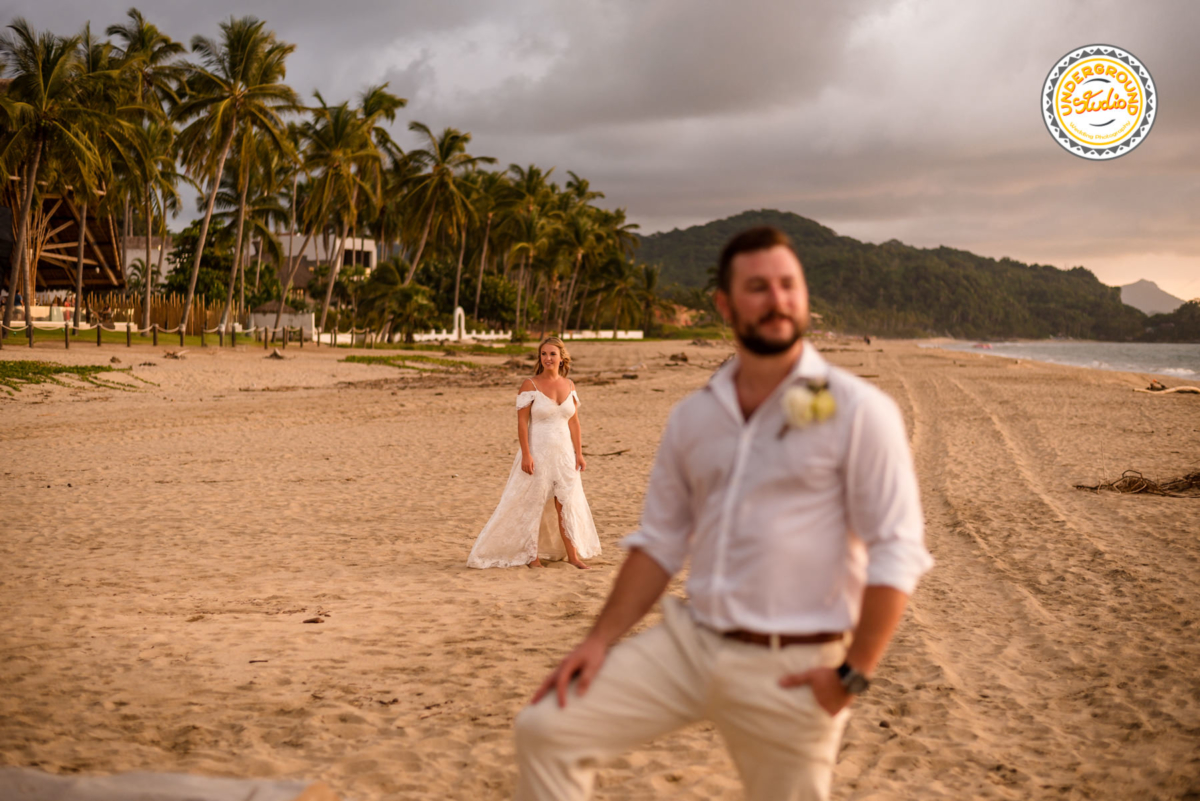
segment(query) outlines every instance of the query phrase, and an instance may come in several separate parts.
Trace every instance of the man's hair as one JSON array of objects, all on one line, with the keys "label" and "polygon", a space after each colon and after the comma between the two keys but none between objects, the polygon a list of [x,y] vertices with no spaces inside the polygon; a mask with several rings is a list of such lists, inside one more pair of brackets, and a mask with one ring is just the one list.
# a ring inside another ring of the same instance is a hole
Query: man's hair
[{"label": "man's hair", "polygon": [[728,294],[731,288],[732,276],[732,261],[739,254],[769,249],[778,246],[786,247],[799,258],[791,239],[782,231],[772,226],[761,226],[748,229],[734,236],[725,246],[721,253],[717,273],[717,288]]}]

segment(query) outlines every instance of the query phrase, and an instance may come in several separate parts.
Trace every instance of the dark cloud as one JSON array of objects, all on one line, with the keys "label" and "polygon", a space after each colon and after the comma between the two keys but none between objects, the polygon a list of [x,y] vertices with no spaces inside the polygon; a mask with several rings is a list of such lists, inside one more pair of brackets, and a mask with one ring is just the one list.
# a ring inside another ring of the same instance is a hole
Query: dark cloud
[{"label": "dark cloud", "polygon": [[[719,2],[715,0],[539,0],[375,3],[363,0],[179,3],[155,0],[139,7],[178,40],[215,32],[218,21],[233,14],[256,14],[297,47],[288,79],[303,94],[318,88],[331,102],[352,97],[366,85],[383,81],[411,101],[395,131],[405,141],[409,119],[472,131],[475,153],[582,174],[648,230],[698,223],[751,208],[774,207],[796,211],[854,236],[880,241],[895,237],[922,246],[946,245],[1058,265],[1095,263],[1102,279],[1118,282],[1146,276],[1178,294],[1200,294],[1200,162],[1194,155],[1200,105],[1192,38],[1200,26],[1200,5],[1190,0],[1150,0],[1135,8],[1117,0],[1015,0],[1002,4],[892,0]],[[1128,156],[1104,165],[1080,160],[1054,145],[1037,111],[1041,84],[1054,61],[1077,46],[1095,42],[1113,43],[1134,52],[1152,71],[1161,96],[1158,119],[1145,144]],[[97,29],[124,17],[127,1],[95,0],[87,5],[53,2],[5,10],[59,31],[75,31],[89,15]]]}]

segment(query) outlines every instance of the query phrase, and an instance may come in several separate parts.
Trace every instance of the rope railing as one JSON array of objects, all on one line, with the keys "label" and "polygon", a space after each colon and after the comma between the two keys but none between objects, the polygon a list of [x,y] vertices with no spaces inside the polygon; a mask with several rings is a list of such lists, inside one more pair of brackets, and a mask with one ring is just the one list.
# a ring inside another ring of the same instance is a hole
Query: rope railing
[{"label": "rope railing", "polygon": [[[143,328],[128,321],[108,323],[100,322],[75,324],[69,321],[62,323],[31,322],[15,321],[10,325],[0,324],[0,349],[4,346],[4,333],[22,332],[28,340],[29,347],[34,347],[34,331],[62,330],[64,347],[69,349],[71,345],[71,334],[83,331],[96,331],[96,346],[102,346],[104,331],[126,333],[126,347],[132,347],[134,334],[151,336],[153,346],[159,346],[159,334],[178,335],[181,348],[185,343],[185,331],[182,324],[170,328],[156,323]],[[301,326],[282,326],[276,327],[260,326],[236,327],[229,330],[230,345],[236,347],[238,335],[262,341],[266,350],[276,341],[284,347],[297,343],[303,348],[306,337],[316,346],[320,348],[322,336],[328,334],[327,346],[337,347],[339,337],[350,336],[350,345],[373,348],[382,340],[383,332],[366,327],[352,327],[346,331],[330,330],[326,332],[309,331]],[[201,327],[199,331],[201,347],[208,347],[207,336],[217,334],[219,347],[224,347],[227,326],[218,325],[210,329]]]}]

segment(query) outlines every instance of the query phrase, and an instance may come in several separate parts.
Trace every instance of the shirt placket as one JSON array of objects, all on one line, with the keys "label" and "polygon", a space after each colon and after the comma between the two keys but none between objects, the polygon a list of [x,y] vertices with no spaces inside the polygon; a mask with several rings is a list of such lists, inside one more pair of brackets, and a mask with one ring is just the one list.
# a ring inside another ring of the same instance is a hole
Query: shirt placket
[{"label": "shirt placket", "polygon": [[732,611],[730,607],[726,569],[727,555],[744,479],[754,435],[757,429],[758,415],[753,415],[749,421],[742,423],[736,448],[734,465],[723,506],[719,525],[713,587],[714,597],[720,599],[724,616],[729,621],[733,620]]}]

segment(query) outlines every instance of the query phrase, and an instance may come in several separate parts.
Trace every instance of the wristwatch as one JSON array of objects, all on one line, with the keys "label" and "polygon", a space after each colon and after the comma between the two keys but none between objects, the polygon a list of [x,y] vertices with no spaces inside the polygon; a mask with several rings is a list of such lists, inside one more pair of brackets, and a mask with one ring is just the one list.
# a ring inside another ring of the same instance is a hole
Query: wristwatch
[{"label": "wristwatch", "polygon": [[837,673],[840,681],[846,692],[851,695],[859,695],[865,692],[869,688],[870,684],[869,679],[863,674],[857,671],[846,662],[843,662],[837,669]]}]

